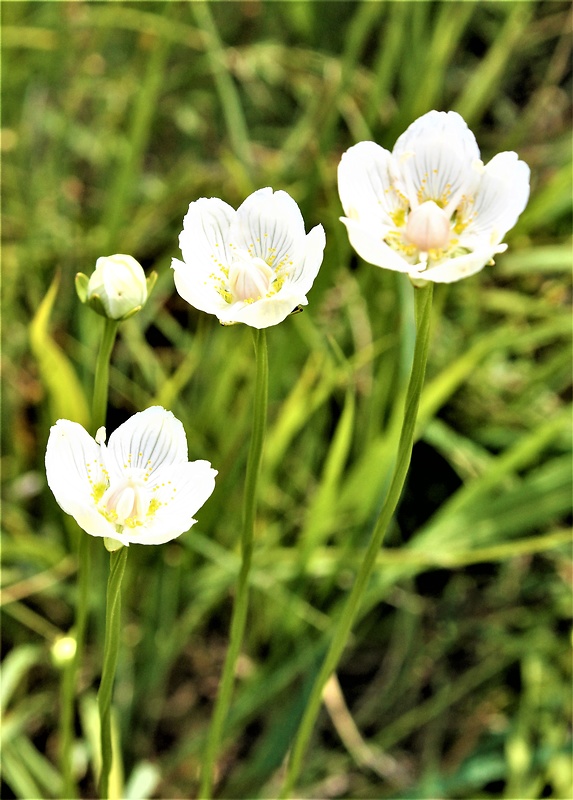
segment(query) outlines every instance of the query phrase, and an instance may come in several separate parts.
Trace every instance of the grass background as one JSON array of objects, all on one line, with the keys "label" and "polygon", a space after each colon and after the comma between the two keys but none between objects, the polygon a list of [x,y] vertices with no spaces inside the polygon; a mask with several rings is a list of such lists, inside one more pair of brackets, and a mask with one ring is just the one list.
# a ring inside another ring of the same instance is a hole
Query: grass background
[{"label": "grass background", "polygon": [[[408,485],[335,681],[330,683],[298,789],[299,797],[398,798],[571,798],[570,519],[571,11],[563,2],[246,2],[2,2],[3,370],[2,438],[3,678],[1,682],[3,798],[59,798],[58,717],[61,674],[50,655],[52,645],[74,623],[78,527],[62,515],[46,485],[43,460],[49,427],[60,416],[87,424],[101,320],[75,299],[74,273],[91,272],[97,256],[125,251],[160,276],[145,310],[122,325],[113,360],[108,431],[152,402],[170,407],[186,426],[191,458],[207,458],[219,471],[216,492],[189,533],[161,548],[131,547],[124,596],[124,630],[115,701],[124,768],[123,798],[192,798],[224,651],[238,561],[236,550],[250,418],[253,366],[250,332],[193,311],[174,292],[170,263],[189,201],[215,195],[236,206],[256,187],[286,189],[301,206],[308,229],[321,221],[327,232],[326,257],[305,311],[269,331],[270,403],[248,627],[218,778],[219,797],[276,797],[281,768],[327,640],[330,622],[338,614],[383,498],[392,465],[413,344],[413,293],[405,278],[360,262],[348,246],[335,184],[340,153],[356,141],[372,138],[388,148],[413,119],[432,108],[459,110],[477,136],[484,160],[513,148],[532,168],[532,198],[495,266],[464,282],[437,288],[428,374]],[[75,755],[82,797],[93,797],[97,757],[95,693],[99,681],[106,557],[96,545],[87,646],[81,672]]]}]

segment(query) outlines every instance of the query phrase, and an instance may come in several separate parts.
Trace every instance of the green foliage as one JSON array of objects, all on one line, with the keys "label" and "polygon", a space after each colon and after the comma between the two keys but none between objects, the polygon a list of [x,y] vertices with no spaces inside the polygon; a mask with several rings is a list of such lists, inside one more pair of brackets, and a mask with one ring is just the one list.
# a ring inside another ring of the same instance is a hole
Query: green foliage
[{"label": "green foliage", "polygon": [[41,380],[50,397],[49,405],[51,416],[54,420],[63,418],[78,422],[84,426],[88,425],[89,413],[85,394],[73,368],[63,351],[52,341],[49,330],[49,318],[53,308],[59,285],[59,276],[56,275],[45,297],[40,304],[30,324],[30,347],[37,363]]},{"label": "green foliage", "polygon": [[[307,229],[321,221],[327,233],[325,260],[304,312],[269,330],[269,426],[263,459],[247,632],[219,775],[219,797],[275,797],[281,784],[280,770],[323,656],[329,632],[353,581],[394,464],[414,329],[412,295],[403,278],[356,261],[339,220],[335,170],[341,153],[355,141],[371,138],[388,147],[414,118],[432,108],[457,110],[467,118],[486,159],[512,148],[532,167],[532,198],[494,266],[459,284],[436,287],[429,360],[409,481],[337,675],[343,703],[331,685],[302,773],[299,796],[365,798],[570,798],[570,584],[571,174],[568,4],[516,2],[198,2],[6,3],[2,6],[3,126],[3,562],[3,778],[6,797],[58,797],[62,784],[58,756],[58,716],[62,675],[48,657],[51,645],[74,625],[78,529],[63,517],[45,483],[44,452],[50,425],[60,416],[86,423],[102,321],[78,302],[73,284],[77,272],[91,273],[99,256],[127,252],[160,277],[146,306],[120,328],[111,366],[108,429],[154,402],[170,408],[185,424],[191,459],[206,458],[219,470],[216,492],[189,533],[161,548],[132,547],[124,582],[124,625],[115,695],[118,741],[124,758],[125,797],[192,797],[227,643],[230,604],[240,564],[237,554],[254,376],[251,331],[226,327],[188,307],[175,293],[169,266],[189,201],[215,195],[236,206],[256,187],[285,188],[301,206]],[[106,574],[104,553],[95,548],[73,769],[83,796],[93,796],[97,763],[94,694],[100,680]]]}]

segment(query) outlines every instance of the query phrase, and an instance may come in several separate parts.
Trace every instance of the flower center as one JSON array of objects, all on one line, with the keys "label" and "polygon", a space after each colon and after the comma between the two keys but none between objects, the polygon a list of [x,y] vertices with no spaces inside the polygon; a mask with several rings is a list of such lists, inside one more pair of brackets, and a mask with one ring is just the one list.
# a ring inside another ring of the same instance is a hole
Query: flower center
[{"label": "flower center", "polygon": [[100,512],[111,522],[122,528],[126,526],[132,528],[143,524],[145,517],[150,511],[151,500],[148,490],[141,481],[133,477],[129,477],[114,486],[110,486],[105,492],[99,505]]},{"label": "flower center", "polygon": [[276,277],[274,270],[263,260],[257,257],[252,257],[240,251],[235,253],[236,259],[229,267],[229,286],[234,298],[246,302],[253,302],[267,296]]},{"label": "flower center", "polygon": [[433,201],[429,200],[424,202],[409,214],[406,227],[406,239],[420,251],[425,252],[435,249],[443,249],[448,246],[450,238],[450,217]]}]

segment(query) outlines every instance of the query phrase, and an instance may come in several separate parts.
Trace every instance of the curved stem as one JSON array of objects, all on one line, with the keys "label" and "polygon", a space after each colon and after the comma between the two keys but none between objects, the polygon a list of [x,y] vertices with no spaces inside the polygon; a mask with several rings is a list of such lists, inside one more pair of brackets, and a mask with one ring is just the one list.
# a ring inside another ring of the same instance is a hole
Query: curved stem
[{"label": "curved stem", "polygon": [[121,628],[121,584],[125,569],[127,558],[127,547],[122,546],[119,550],[110,553],[110,571],[108,580],[106,602],[106,624],[103,665],[101,680],[97,698],[100,720],[101,760],[101,771],[99,783],[99,793],[101,800],[106,800],[109,796],[109,779],[112,763],[111,710],[111,704],[119,647]]},{"label": "curved stem", "polygon": [[315,681],[296,736],[287,768],[285,780],[280,797],[285,798],[290,796],[300,771],[304,754],[312,733],[313,727],[320,708],[324,686],[337,665],[345,646],[371,574],[386,531],[398,504],[409,466],[412,452],[418,407],[424,379],[428,348],[431,316],[432,283],[424,287],[415,289],[416,317],[416,340],[412,368],[406,396],[404,416],[394,473],[387,497],[375,527],[368,547],[343,611],[335,629],[331,643],[319,673]]},{"label": "curved stem", "polygon": [[92,407],[92,428],[95,434],[100,427],[105,425],[108,399],[109,375],[109,367],[111,354],[115,340],[119,323],[118,321],[105,318],[100,348],[96,365],[93,400]]},{"label": "curved stem", "polygon": [[248,457],[244,493],[241,550],[242,560],[238,579],[230,631],[230,639],[204,756],[199,797],[205,800],[211,797],[213,782],[213,772],[220,746],[223,728],[227,718],[232,694],[237,660],[239,655],[245,627],[248,607],[248,580],[252,558],[254,526],[256,510],[257,489],[266,425],[268,390],[268,360],[265,330],[254,330],[256,370],[252,433]]}]

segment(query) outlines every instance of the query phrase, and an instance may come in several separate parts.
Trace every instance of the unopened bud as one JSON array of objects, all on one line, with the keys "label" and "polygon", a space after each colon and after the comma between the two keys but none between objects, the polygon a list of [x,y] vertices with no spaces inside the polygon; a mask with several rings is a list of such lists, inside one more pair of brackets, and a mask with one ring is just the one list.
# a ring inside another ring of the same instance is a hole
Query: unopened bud
[{"label": "unopened bud", "polygon": [[100,314],[114,320],[123,320],[138,312],[146,302],[148,294],[155,282],[156,274],[152,273],[147,280],[142,267],[131,255],[116,254],[111,256],[97,258],[95,270],[89,279],[80,272],[76,277],[76,289],[81,301],[87,304]]},{"label": "unopened bud", "polygon": [[55,666],[61,668],[65,666],[72,661],[75,656],[77,648],[77,641],[73,636],[60,636],[52,645],[51,652],[52,659]]}]

